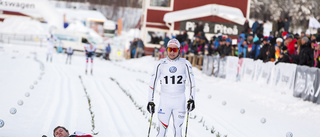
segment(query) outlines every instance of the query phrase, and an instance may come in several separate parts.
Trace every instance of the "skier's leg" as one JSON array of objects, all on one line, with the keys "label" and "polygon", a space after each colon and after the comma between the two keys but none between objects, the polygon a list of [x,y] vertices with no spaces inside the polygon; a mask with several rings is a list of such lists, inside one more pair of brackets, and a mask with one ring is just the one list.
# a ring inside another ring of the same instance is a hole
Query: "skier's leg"
[{"label": "skier's leg", "polygon": [[70,56],[69,60],[69,64],[71,64],[72,55],[68,55]]},{"label": "skier's leg", "polygon": [[186,111],[185,113],[185,110],[180,110],[180,109],[178,110],[173,110],[172,112],[174,131],[175,129],[174,136],[177,137],[182,137],[182,127],[184,120]]},{"label": "skier's leg", "polygon": [[167,130],[168,125],[170,120],[171,112],[171,110],[167,108],[161,106],[161,104],[160,104],[158,113],[159,125],[159,129],[160,127],[157,137],[165,137]]},{"label": "skier's leg", "polygon": [[85,71],[87,74],[88,63],[88,59],[89,59],[88,55],[86,55],[86,66]]},{"label": "skier's leg", "polygon": [[91,56],[91,74],[93,70],[93,56]]}]

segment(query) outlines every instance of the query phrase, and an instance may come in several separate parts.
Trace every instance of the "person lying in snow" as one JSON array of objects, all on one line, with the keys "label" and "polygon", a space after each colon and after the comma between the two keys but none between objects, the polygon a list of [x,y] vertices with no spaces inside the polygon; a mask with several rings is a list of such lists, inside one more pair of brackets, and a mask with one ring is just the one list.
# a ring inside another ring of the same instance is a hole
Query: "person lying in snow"
[{"label": "person lying in snow", "polygon": [[78,131],[74,132],[75,133],[71,135],[70,136],[68,131],[65,127],[59,126],[58,126],[54,129],[53,133],[54,137],[94,137],[92,136],[91,135],[79,132]]}]

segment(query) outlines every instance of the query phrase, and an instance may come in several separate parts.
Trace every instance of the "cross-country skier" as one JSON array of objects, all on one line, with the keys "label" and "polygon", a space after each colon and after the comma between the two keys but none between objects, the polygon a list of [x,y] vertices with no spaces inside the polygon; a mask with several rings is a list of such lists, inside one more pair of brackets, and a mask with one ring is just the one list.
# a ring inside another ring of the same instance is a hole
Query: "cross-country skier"
[{"label": "cross-country skier", "polygon": [[47,40],[48,40],[47,51],[47,56],[46,60],[48,63],[49,59],[50,57],[50,62],[52,62],[52,56],[54,48],[55,42],[56,41],[52,34],[51,35]]},{"label": "cross-country skier", "polygon": [[86,40],[84,40],[84,44],[85,42],[84,46],[86,55],[86,67],[85,72],[87,75],[88,61],[90,57],[91,60],[91,75],[93,72],[93,59],[96,49],[96,47],[91,43],[90,43]]},{"label": "cross-country skier", "polygon": [[67,56],[66,63],[66,65],[69,59],[69,64],[71,64],[71,58],[73,53],[73,49],[70,47],[66,49]]},{"label": "cross-country skier", "polygon": [[189,85],[190,93],[189,98],[187,106],[187,111],[192,111],[195,107],[194,99],[195,95],[195,87],[194,76],[192,71],[192,67],[189,61],[184,58],[179,58],[180,44],[177,39],[171,39],[167,45],[167,50],[168,54],[167,58],[161,59],[156,65],[153,73],[151,78],[149,92],[147,109],[150,113],[154,113],[155,110],[154,97],[157,81],[160,80],[161,88],[161,93],[159,106],[158,110],[158,114],[160,129],[157,137],[165,137],[171,115],[173,119],[173,125],[175,130],[174,135],[176,137],[182,137],[182,124],[183,124],[186,112],[186,108],[185,85],[187,81]]},{"label": "cross-country skier", "polygon": [[57,126],[54,130],[54,134],[53,132],[54,137],[92,137],[91,135],[79,132],[75,131],[77,132],[73,132],[75,133],[71,135],[70,136],[68,131],[65,127],[59,126]]}]

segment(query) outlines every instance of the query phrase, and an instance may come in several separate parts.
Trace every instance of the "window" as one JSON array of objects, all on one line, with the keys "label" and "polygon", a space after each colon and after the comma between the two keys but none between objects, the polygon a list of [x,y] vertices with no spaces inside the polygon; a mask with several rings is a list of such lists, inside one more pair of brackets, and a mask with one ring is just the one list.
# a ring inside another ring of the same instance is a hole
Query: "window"
[{"label": "window", "polygon": [[150,0],[150,6],[161,7],[170,7],[171,5],[171,0]]},{"label": "window", "polygon": [[150,2],[148,6],[149,6],[148,8],[150,9],[157,10],[172,11],[173,9],[173,4],[174,0],[151,0],[148,2]]},{"label": "window", "polygon": [[147,39],[148,43],[153,44],[160,44],[160,41],[162,41],[165,35],[165,34],[166,33],[162,32],[148,31],[148,35]]},{"label": "window", "polygon": [[55,34],[55,37],[60,40],[70,41],[73,42],[77,42],[78,40],[79,39],[75,36],[67,35],[58,34]]}]

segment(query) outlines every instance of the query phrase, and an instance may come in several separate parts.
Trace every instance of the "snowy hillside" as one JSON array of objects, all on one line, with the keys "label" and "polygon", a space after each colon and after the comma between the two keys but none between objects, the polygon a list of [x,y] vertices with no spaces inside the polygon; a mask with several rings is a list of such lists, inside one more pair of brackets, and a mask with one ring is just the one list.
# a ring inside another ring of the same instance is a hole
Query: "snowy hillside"
[{"label": "snowy hillside", "polygon": [[[25,136],[29,137],[46,135],[49,137],[53,137],[53,129],[57,126],[65,126],[70,132],[79,131],[91,134],[97,137],[136,137],[147,136],[150,115],[146,110],[148,85],[153,67],[156,62],[152,57],[120,61],[106,61],[95,57],[93,75],[85,73],[85,57],[83,53],[75,53],[72,58],[72,64],[65,64],[66,54],[54,54],[52,62],[46,62],[46,48],[32,45],[17,45],[0,43],[0,60],[2,64],[0,68],[0,119],[4,121],[4,125],[0,130],[0,137],[12,137]],[[223,79],[207,76],[194,67],[196,86],[196,109],[190,113],[188,137],[205,137],[221,135],[231,137],[286,137],[287,134],[292,133],[294,137],[319,137],[320,131],[317,125],[320,125],[320,106],[294,97],[290,91],[283,92],[271,87],[263,87],[254,83],[234,82]],[[157,133],[158,119],[156,114],[152,122],[151,136],[155,137]],[[171,122],[167,135],[169,137],[173,137],[173,128]],[[158,104],[160,89],[156,89],[156,108]],[[11,107],[17,110],[15,114],[10,113]]]}]

